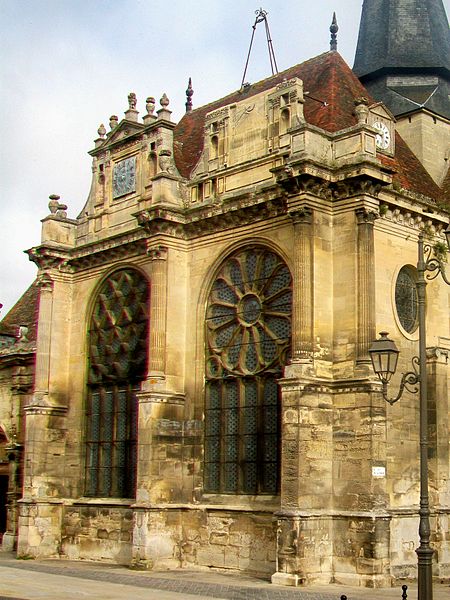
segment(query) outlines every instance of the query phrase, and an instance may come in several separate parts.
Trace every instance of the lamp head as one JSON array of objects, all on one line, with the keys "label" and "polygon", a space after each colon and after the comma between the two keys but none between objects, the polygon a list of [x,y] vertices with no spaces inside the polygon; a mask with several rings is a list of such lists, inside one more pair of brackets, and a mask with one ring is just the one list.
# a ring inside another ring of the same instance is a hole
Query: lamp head
[{"label": "lamp head", "polygon": [[394,342],[388,338],[388,332],[380,332],[380,338],[373,341],[369,351],[374,371],[383,383],[387,384],[396,370],[397,366],[399,351]]}]

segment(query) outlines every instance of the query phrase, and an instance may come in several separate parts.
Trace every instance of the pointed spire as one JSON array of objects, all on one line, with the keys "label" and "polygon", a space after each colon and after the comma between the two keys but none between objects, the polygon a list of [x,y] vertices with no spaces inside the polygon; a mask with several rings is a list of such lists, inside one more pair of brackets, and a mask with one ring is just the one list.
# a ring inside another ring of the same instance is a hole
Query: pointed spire
[{"label": "pointed spire", "polygon": [[192,109],[192,97],[194,93],[194,91],[192,87],[192,82],[191,77],[189,77],[188,86],[186,93],[187,100],[185,104],[186,110],[186,112],[190,112]]},{"label": "pointed spire", "polygon": [[444,6],[443,0],[363,0],[360,29],[353,70],[376,100],[383,101],[396,116],[421,108],[426,108],[447,118],[450,118],[450,104],[448,100],[450,92],[450,35],[448,21]]},{"label": "pointed spire", "polygon": [[364,0],[363,4],[359,35],[354,66],[355,73],[362,78],[381,69],[450,69],[450,38],[448,22],[443,2],[442,0],[410,0],[406,1],[392,0]]},{"label": "pointed spire", "polygon": [[339,30],[339,27],[337,21],[336,13],[334,11],[333,16],[332,23],[330,27],[331,36],[330,45],[330,51],[337,51],[337,34]]}]

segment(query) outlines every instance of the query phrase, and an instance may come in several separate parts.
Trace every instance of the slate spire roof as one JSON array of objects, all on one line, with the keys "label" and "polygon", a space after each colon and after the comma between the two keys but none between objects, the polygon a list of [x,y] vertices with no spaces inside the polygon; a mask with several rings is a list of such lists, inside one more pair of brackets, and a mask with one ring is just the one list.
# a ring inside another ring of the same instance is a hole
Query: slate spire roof
[{"label": "slate spire roof", "polygon": [[443,0],[364,0],[357,48],[355,58],[354,71],[376,99],[384,102],[396,116],[424,107],[450,119],[450,32]]}]

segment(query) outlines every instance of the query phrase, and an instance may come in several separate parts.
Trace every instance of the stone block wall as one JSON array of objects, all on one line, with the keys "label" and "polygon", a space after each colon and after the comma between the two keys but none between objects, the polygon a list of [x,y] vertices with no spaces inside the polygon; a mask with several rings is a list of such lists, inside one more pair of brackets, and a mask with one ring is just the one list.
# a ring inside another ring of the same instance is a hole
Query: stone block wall
[{"label": "stone block wall", "polygon": [[111,506],[103,505],[99,506],[87,504],[78,504],[65,507],[63,516],[60,555],[70,559],[86,559],[113,562],[121,564],[129,564],[131,560],[131,550],[133,519],[133,513],[129,506]]},{"label": "stone block wall", "polygon": [[133,563],[154,569],[187,567],[229,569],[268,575],[275,571],[276,539],[276,521],[271,513],[230,511],[226,509],[204,508],[167,508],[139,509],[135,512],[134,527]]},{"label": "stone block wall", "polygon": [[368,517],[356,515],[352,518],[346,517],[335,517],[333,527],[334,549],[334,579],[336,583],[368,587],[385,587],[391,584],[389,555],[390,551],[390,517]]}]

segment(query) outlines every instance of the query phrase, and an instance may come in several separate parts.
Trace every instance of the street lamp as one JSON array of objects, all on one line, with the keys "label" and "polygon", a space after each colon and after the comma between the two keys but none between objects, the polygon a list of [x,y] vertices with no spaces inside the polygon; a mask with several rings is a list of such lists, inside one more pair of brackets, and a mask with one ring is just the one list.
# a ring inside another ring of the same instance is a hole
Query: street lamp
[{"label": "street lamp", "polygon": [[[403,374],[399,391],[396,397],[389,398],[387,392],[388,383],[396,369],[399,352],[394,342],[388,338],[388,332],[380,332],[380,338],[372,343],[369,352],[374,370],[380,379],[383,386],[382,390],[383,398],[391,405],[399,400],[405,388],[411,392],[417,392],[416,384],[420,384],[420,484],[419,535],[420,543],[416,551],[418,558],[418,600],[432,600],[433,596],[432,577],[432,559],[434,551],[430,546],[430,518],[428,480],[428,411],[426,356],[426,324],[425,320],[426,288],[427,282],[436,278],[440,273],[446,284],[450,286],[450,280],[446,274],[443,261],[438,256],[432,256],[433,246],[424,243],[423,233],[420,233],[418,243],[418,258],[417,269],[418,275],[416,285],[418,300],[419,341],[419,356],[412,359],[413,371]],[[448,248],[450,251],[450,223],[445,232]]]}]

